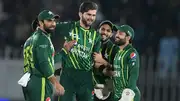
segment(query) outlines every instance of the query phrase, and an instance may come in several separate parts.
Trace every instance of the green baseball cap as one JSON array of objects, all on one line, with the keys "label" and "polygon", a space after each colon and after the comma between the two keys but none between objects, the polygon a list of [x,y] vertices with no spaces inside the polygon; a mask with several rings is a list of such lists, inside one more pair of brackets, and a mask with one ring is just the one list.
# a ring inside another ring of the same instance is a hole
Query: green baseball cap
[{"label": "green baseball cap", "polygon": [[134,37],[134,32],[133,28],[128,25],[122,25],[120,26],[116,26],[116,30],[120,30],[120,31],[124,32],[131,37],[132,41]]},{"label": "green baseball cap", "polygon": [[44,20],[48,20],[53,18],[58,19],[61,17],[59,15],[55,15],[54,13],[48,10],[44,10],[40,12],[38,16],[38,21]]},{"label": "green baseball cap", "polygon": [[115,28],[116,29],[114,25],[111,21],[107,20],[102,21],[99,25],[99,29],[102,25],[107,24],[108,24],[114,32]]}]

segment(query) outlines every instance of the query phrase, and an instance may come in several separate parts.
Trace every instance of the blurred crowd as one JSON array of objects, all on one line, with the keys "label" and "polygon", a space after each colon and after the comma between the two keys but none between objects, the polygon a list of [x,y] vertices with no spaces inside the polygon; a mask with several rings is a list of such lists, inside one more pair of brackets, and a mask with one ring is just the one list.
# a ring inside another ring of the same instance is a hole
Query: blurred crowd
[{"label": "blurred crowd", "polygon": [[[141,55],[150,56],[155,56],[158,66],[162,68],[161,71],[163,71],[161,76],[165,77],[166,72],[170,70],[176,75],[175,71],[177,71],[177,67],[180,55],[180,43],[179,39],[180,39],[179,35],[180,31],[179,29],[180,25],[180,0],[90,0],[96,2],[99,6],[99,10],[97,15],[97,19],[94,25],[97,29],[98,24],[103,20],[107,19],[118,25],[123,24],[128,24],[132,26],[135,30],[135,38],[133,44],[137,49]],[[22,47],[26,39],[28,38],[32,31],[30,26],[32,21],[37,15],[41,10],[47,9],[59,14],[61,16],[60,20],[65,21],[78,20],[78,9],[81,2],[87,0],[0,0],[0,58],[5,59],[22,59]]]}]

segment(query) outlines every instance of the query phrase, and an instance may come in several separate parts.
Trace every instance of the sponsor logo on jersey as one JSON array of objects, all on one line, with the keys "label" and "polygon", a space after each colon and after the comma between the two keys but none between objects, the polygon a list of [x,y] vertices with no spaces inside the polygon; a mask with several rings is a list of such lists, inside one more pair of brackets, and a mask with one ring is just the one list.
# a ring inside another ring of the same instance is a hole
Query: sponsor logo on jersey
[{"label": "sponsor logo on jersey", "polygon": [[46,101],[51,101],[51,99],[52,98],[48,97],[47,96]]},{"label": "sponsor logo on jersey", "polygon": [[130,55],[131,60],[132,59],[136,57],[136,55],[133,51]]}]

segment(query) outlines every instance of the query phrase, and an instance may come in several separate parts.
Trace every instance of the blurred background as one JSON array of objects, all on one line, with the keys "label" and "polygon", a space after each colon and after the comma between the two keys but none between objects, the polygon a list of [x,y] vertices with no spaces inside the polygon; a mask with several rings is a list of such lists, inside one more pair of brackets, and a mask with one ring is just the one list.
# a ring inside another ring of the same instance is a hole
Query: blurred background
[{"label": "blurred background", "polygon": [[[133,41],[133,44],[140,54],[141,60],[140,74],[138,83],[138,87],[140,88],[142,95],[141,101],[180,101],[180,89],[179,76],[180,45],[180,0],[90,0],[96,2],[99,6],[99,10],[97,15],[97,19],[93,26],[97,28],[98,24],[103,20],[110,20],[114,23],[119,25],[124,24],[128,24],[134,28],[135,32],[135,37]],[[0,101],[7,101],[12,100],[23,101],[23,97],[22,93],[21,88],[17,83],[18,79],[22,76],[23,67],[22,48],[25,41],[30,35],[32,31],[30,26],[33,19],[35,19],[38,14],[41,10],[47,9],[59,14],[61,17],[60,21],[70,21],[79,19],[78,14],[78,10],[80,3],[87,0],[0,0]],[[56,48],[63,44],[63,38],[58,40],[62,42],[53,42]]]}]

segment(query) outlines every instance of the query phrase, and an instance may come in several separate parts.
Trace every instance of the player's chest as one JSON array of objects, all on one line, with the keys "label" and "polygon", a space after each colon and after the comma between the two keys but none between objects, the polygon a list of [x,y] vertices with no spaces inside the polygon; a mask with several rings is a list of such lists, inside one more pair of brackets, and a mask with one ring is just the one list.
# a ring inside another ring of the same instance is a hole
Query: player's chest
[{"label": "player's chest", "polygon": [[123,51],[119,51],[121,52],[118,52],[115,56],[113,63],[114,70],[118,71],[125,70],[127,69],[127,65],[128,63],[127,59],[126,54],[125,55]]},{"label": "player's chest", "polygon": [[106,47],[101,47],[101,49],[100,50],[102,55],[105,60],[109,61],[110,55],[109,49]]},{"label": "player's chest", "polygon": [[77,42],[76,46],[75,47],[81,50],[87,51],[88,52],[92,50],[90,49],[92,49],[95,42],[96,32],[87,30],[82,30],[79,28],[80,29],[76,28],[71,30],[68,32],[67,40],[68,38],[69,42],[71,40],[76,40]]}]

